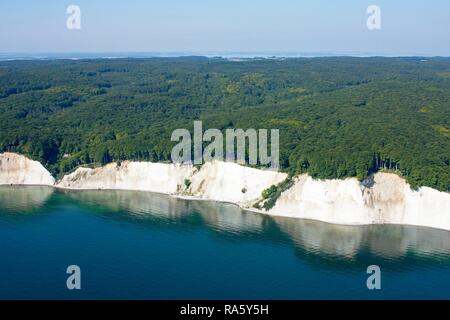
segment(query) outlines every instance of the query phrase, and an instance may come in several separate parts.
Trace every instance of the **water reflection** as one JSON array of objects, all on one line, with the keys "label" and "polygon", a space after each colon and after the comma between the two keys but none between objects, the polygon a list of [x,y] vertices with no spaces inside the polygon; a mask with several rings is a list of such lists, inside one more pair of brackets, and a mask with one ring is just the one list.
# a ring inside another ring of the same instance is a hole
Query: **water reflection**
[{"label": "water reflection", "polygon": [[82,205],[87,206],[92,209],[100,210],[105,209],[116,212],[125,212],[129,215],[134,218],[144,219],[150,217],[156,217],[170,219],[175,219],[183,217],[189,210],[189,202],[164,195],[146,192],[132,191],[106,190],[85,191],[75,190],[60,190],[59,193],[63,193],[65,196],[78,202]]},{"label": "water reflection", "polygon": [[198,214],[209,227],[219,232],[237,234],[245,237],[249,232],[264,235],[264,238],[279,241],[281,236],[280,232],[288,236],[288,240],[301,250],[324,255],[349,259],[355,259],[363,251],[367,251],[375,255],[391,259],[413,254],[418,255],[450,255],[450,232],[435,229],[396,225],[358,226],[352,226],[336,225],[315,221],[281,217],[272,217],[245,211],[234,205],[207,201],[189,201],[151,193],[127,191],[81,191],[71,192],[66,195],[79,201],[97,206],[106,206],[110,209],[116,211],[124,210],[131,215],[149,218],[155,216],[170,219],[178,219],[189,215]]},{"label": "water reflection", "polygon": [[190,209],[194,212],[198,212],[206,223],[210,226],[220,231],[237,232],[253,232],[262,233],[264,230],[264,217],[263,215],[251,212],[245,212],[236,205],[219,203],[207,201],[194,201]]},{"label": "water reflection", "polygon": [[22,211],[42,207],[51,196],[61,198],[56,202],[66,204],[71,202],[111,219],[140,220],[136,223],[158,226],[163,222],[173,221],[186,228],[197,228],[205,224],[217,234],[244,241],[251,238],[277,245],[293,245],[302,259],[313,257],[310,261],[322,260],[332,261],[336,259],[342,261],[366,263],[367,257],[381,257],[394,263],[400,264],[403,257],[420,259],[429,261],[431,256],[434,261],[441,259],[450,260],[450,232],[434,229],[395,225],[375,226],[349,226],[335,225],[314,221],[280,217],[271,217],[242,210],[235,205],[205,201],[189,201],[153,193],[130,191],[55,191],[51,188],[39,187],[1,187],[0,192],[0,212],[11,210]]},{"label": "water reflection", "polygon": [[171,220],[185,218],[190,215],[194,214],[198,214],[207,225],[216,231],[223,232],[262,232],[264,216],[262,215],[250,212],[244,212],[238,207],[232,204],[214,202],[210,201],[186,200],[165,195],[146,192],[106,190],[101,191],[61,191],[68,197],[93,209],[105,208],[115,212],[124,212],[131,217],[140,219],[163,218]]},{"label": "water reflection", "polygon": [[0,213],[7,213],[5,212],[15,213],[35,210],[45,205],[54,191],[54,189],[50,187],[38,186],[31,187],[13,186],[0,186]]},{"label": "water reflection", "polygon": [[450,232],[442,230],[410,226],[394,225],[351,226],[335,225],[316,221],[277,217],[272,217],[282,231],[289,235],[297,249],[301,254],[305,252],[316,253],[322,257],[332,261],[337,258],[341,261],[357,262],[357,265],[368,265],[370,259],[376,257],[383,258],[383,262],[394,264],[401,264],[403,259],[427,260],[431,259],[435,261],[444,260],[448,261],[450,254]]}]

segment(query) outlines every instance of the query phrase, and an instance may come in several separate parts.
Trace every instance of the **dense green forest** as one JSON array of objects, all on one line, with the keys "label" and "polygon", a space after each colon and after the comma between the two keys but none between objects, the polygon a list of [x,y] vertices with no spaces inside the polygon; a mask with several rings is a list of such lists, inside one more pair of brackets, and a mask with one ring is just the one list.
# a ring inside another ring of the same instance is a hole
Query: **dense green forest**
[{"label": "dense green forest", "polygon": [[325,58],[253,59],[235,61],[219,58],[186,57],[180,58],[63,60],[41,61],[0,61],[0,151],[18,152],[40,161],[54,174],[59,176],[82,164],[100,164],[125,159],[159,161],[168,161],[174,142],[170,141],[172,130],[179,128],[193,128],[193,120],[202,120],[204,128],[254,128],[280,128],[280,158],[282,169],[291,173],[308,172],[316,178],[341,178],[354,175],[363,180],[370,173],[383,169],[396,170],[415,187],[423,185],[446,191],[450,190],[450,58],[355,58],[347,57]]}]

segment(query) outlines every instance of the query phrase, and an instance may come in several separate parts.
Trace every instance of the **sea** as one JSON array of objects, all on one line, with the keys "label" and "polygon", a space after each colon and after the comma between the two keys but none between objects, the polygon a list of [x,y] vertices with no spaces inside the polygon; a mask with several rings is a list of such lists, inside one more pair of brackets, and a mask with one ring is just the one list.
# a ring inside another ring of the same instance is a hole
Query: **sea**
[{"label": "sea", "polygon": [[[204,201],[183,200],[155,193],[131,191],[71,191],[35,186],[0,186],[0,299],[347,299],[450,299],[450,231],[411,226],[393,225],[353,226],[336,225],[315,221],[271,216],[245,211],[232,204]],[[78,287],[71,286],[75,276]]]}]

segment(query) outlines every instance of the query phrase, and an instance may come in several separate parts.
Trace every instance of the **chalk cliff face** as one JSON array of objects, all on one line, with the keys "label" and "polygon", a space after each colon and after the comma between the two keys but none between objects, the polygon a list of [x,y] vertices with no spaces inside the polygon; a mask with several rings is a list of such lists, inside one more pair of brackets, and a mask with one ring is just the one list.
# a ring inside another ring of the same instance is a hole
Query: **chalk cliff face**
[{"label": "chalk cliff face", "polygon": [[191,166],[183,166],[172,164],[124,161],[120,165],[116,163],[112,163],[102,167],[93,169],[87,168],[79,168],[74,172],[65,176],[57,184],[58,187],[72,189],[112,189],[137,190],[171,194],[175,194],[181,190],[185,184],[185,180],[189,178],[196,169]]},{"label": "chalk cliff face", "polygon": [[[262,191],[283,181],[288,176],[283,173],[262,170],[241,166],[237,164],[216,161],[204,164],[199,170],[192,166],[158,163],[125,161],[120,164],[112,163],[100,168],[79,168],[74,172],[65,176],[55,184],[53,178],[42,165],[23,156],[10,153],[0,154],[0,184],[22,184],[53,185],[59,188],[72,189],[87,189],[136,190],[163,193],[181,197],[230,202],[253,211],[252,205],[261,199]],[[412,191],[405,180],[395,174],[385,173],[376,173],[369,184],[363,185],[353,177],[343,180],[315,180],[307,175],[300,175],[294,179],[294,186],[283,192],[273,208],[264,212],[270,215],[310,219],[339,224],[353,225],[372,224],[404,224],[424,226],[450,230],[450,194],[425,187]]]},{"label": "chalk cliff face", "polygon": [[248,206],[252,204],[261,197],[263,191],[273,185],[278,184],[287,178],[287,174],[273,171],[256,169],[243,166],[234,163],[214,161],[204,164],[201,168],[199,172],[192,176],[191,180],[191,184],[188,189],[187,193],[198,198],[235,203],[244,206]]},{"label": "chalk cliff face", "polygon": [[425,226],[450,230],[450,194],[425,187],[421,188],[417,191],[412,191],[406,181],[395,174],[385,173],[376,173],[373,178],[373,185],[369,187],[363,186],[354,178],[342,180],[314,180],[305,174],[296,178],[294,186],[282,194],[274,206],[268,213],[274,215],[311,219],[340,224],[404,224]]},{"label": "chalk cliff face", "polygon": [[116,189],[148,191],[190,197],[241,204],[250,204],[260,198],[262,191],[274,184],[278,184],[286,178],[287,174],[270,171],[265,171],[246,167],[233,163],[228,163],[216,161],[203,165],[200,170],[192,166],[158,163],[125,161],[120,164],[112,163],[100,168],[93,169],[87,168],[79,168],[74,172],[65,176],[57,183],[57,187],[73,189]]},{"label": "chalk cliff face", "polygon": [[0,155],[0,185],[52,185],[56,182],[51,175],[39,162],[31,160],[24,156],[13,153],[4,153]]}]

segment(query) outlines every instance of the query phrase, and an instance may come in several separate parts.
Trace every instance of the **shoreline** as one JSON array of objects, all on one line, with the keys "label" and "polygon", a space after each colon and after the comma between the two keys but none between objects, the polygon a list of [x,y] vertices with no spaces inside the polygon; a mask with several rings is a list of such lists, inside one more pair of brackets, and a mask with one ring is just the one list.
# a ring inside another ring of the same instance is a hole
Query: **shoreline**
[{"label": "shoreline", "polygon": [[286,174],[241,166],[235,163],[215,162],[206,163],[199,169],[189,166],[181,166],[170,164],[124,161],[119,167],[115,162],[95,169],[82,167],[56,181],[40,163],[14,153],[0,154],[0,186],[47,186],[58,190],[91,191],[110,190],[148,192],[189,201],[208,201],[232,204],[244,211],[273,216],[312,220],[338,225],[358,226],[384,224],[417,226],[450,231],[450,194],[425,187],[412,191],[404,179],[392,173],[378,173],[373,176],[374,184],[370,186],[364,186],[354,178],[348,178],[341,180],[315,180],[307,175],[300,175],[293,178],[293,186],[283,191],[271,209],[265,210],[254,208],[254,204],[262,200],[261,192],[285,180]]},{"label": "shoreline", "polygon": [[197,201],[232,205],[240,209],[245,212],[256,213],[264,216],[297,219],[305,221],[319,222],[331,225],[355,227],[391,225],[418,227],[421,228],[445,231],[450,232],[450,229],[411,224],[397,223],[364,223],[360,224],[354,223],[355,224],[347,223],[336,223],[323,220],[306,218],[286,215],[273,214],[263,210],[243,206],[239,204],[227,201],[215,200],[192,196],[180,195],[176,195],[168,193],[159,192],[143,190],[129,189],[108,189],[104,188],[94,189],[86,188],[86,189],[62,187],[55,185],[25,184],[0,184],[0,187],[45,187],[60,191],[76,191],[80,192],[105,191],[116,191],[137,192],[162,195],[176,199],[187,201]]}]

